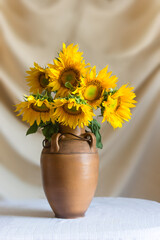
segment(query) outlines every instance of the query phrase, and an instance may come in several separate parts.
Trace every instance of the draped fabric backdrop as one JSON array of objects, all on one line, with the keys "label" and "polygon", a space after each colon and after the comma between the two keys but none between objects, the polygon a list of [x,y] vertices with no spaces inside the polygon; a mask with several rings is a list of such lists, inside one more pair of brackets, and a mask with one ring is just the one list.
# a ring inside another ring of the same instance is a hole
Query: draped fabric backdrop
[{"label": "draped fabric backdrop", "polygon": [[57,56],[57,51],[61,50],[62,42],[79,44],[80,50],[84,52],[85,62],[90,62],[92,66],[96,65],[98,71],[108,64],[111,71],[119,77],[119,86],[128,82],[135,87],[138,103],[136,108],[132,110],[133,115],[131,121],[125,124],[121,129],[113,130],[107,123],[103,123],[101,131],[104,147],[100,152],[100,169],[99,180],[96,196],[117,196],[145,198],[160,201],[160,136],[158,131],[160,123],[159,101],[160,95],[160,77],[158,64],[160,60],[159,41],[160,18],[159,14],[159,0],[88,0],[84,1],[72,0],[1,0],[1,7],[0,20],[1,24],[0,33],[0,51],[1,79],[0,94],[2,102],[0,113],[1,118],[0,169],[0,198],[39,198],[44,197],[41,181],[40,166],[40,156],[43,138],[40,132],[26,137],[27,124],[21,122],[14,112],[14,105],[23,99],[23,94],[28,94],[28,87],[25,80],[25,72],[35,61],[44,66]]}]

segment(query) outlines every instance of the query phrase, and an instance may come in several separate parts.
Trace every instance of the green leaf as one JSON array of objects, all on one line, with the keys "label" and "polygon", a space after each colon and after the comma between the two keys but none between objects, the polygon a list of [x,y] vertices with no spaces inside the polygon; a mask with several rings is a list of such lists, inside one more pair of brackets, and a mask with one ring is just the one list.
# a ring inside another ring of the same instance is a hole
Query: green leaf
[{"label": "green leaf", "polygon": [[42,128],[42,132],[46,139],[50,141],[53,134],[58,132],[59,130],[59,124],[56,122],[54,125],[52,122],[48,124]]},{"label": "green leaf", "polygon": [[118,89],[116,88],[112,89],[111,87],[109,90],[110,91],[106,91],[105,89],[103,96],[104,99],[102,100],[107,101],[109,95],[112,95],[118,91]]},{"label": "green leaf", "polygon": [[40,128],[46,127],[45,126],[50,124],[52,122],[48,121],[44,123],[41,119],[41,123],[39,125]]},{"label": "green leaf", "polygon": [[66,82],[65,85],[65,87],[70,89],[72,92],[74,90],[73,86],[70,82]]},{"label": "green leaf", "polygon": [[38,126],[36,122],[36,120],[32,126],[31,125],[26,134],[27,135],[32,134],[37,132],[38,128]]},{"label": "green leaf", "polygon": [[88,127],[90,129],[93,134],[94,132],[94,134],[96,138],[96,147],[102,149],[103,147],[103,145],[101,141],[101,135],[99,131],[101,127],[100,123],[98,123],[94,118],[90,123]]},{"label": "green leaf", "polygon": [[80,98],[76,98],[76,101],[79,105],[81,103],[81,99]]}]

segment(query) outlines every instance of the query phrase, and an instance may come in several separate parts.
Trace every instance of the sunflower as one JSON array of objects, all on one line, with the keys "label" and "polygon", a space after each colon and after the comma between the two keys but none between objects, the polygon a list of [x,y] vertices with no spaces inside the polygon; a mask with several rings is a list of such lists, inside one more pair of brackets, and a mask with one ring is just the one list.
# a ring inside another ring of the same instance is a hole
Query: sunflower
[{"label": "sunflower", "polygon": [[35,121],[37,122],[37,125],[39,125],[41,121],[41,120],[45,123],[51,120],[54,124],[54,120],[52,116],[53,108],[53,107],[52,103],[48,102],[48,100],[46,99],[42,100],[38,99],[35,99],[33,95],[26,97],[26,101],[16,105],[17,109],[14,111],[20,111],[20,113],[16,116],[23,115],[22,120],[25,121],[26,121],[32,126]]},{"label": "sunflower", "polygon": [[88,103],[90,105],[94,108],[97,109],[97,107],[101,104],[103,97],[104,90],[108,90],[110,88],[114,88],[116,87],[117,77],[115,76],[110,76],[112,72],[109,72],[107,73],[108,66],[107,66],[98,73],[98,76],[96,73],[96,67],[94,66],[91,70],[87,72],[86,77],[83,78],[81,82],[81,87],[76,89],[74,93],[79,93],[81,97],[81,98],[85,99]]},{"label": "sunflower", "polygon": [[113,128],[117,128],[117,127],[121,128],[124,121],[129,121],[131,115],[130,108],[131,108],[135,107],[134,103],[138,102],[133,99],[136,97],[136,96],[134,92],[131,91],[135,88],[131,87],[129,87],[126,85],[128,84],[124,85],[117,91],[112,95],[109,95],[107,101],[104,101],[102,104],[103,108],[104,106],[103,117],[103,122],[107,120],[113,127]]},{"label": "sunflower", "polygon": [[30,71],[25,71],[29,74],[26,78],[27,81],[29,86],[30,86],[30,92],[34,93],[32,94],[37,94],[38,91],[40,93],[45,89],[49,90],[48,85],[49,83],[48,70],[47,68],[45,69],[41,67],[36,63],[34,63],[34,68],[30,68]]},{"label": "sunflower", "polygon": [[93,120],[94,113],[93,113],[92,109],[89,105],[82,103],[77,103],[75,99],[74,98],[68,99],[62,98],[60,99],[55,99],[54,101],[54,105],[55,111],[53,115],[53,118],[57,121],[63,125],[70,126],[68,127],[75,129],[77,125],[78,126],[83,128],[84,126],[88,126],[89,122]]},{"label": "sunflower", "polygon": [[[50,64],[48,64],[49,68],[49,74],[51,81],[49,85],[52,89],[52,91],[57,91],[57,96],[64,97],[68,95],[73,90],[77,87],[81,79],[82,75],[84,75],[86,71],[85,67],[87,66],[84,61],[82,56],[83,52],[78,52],[78,45],[73,46],[73,44],[71,44],[67,47],[63,42],[63,48],[61,52],[60,51],[59,56],[58,58],[54,60],[54,65]],[[67,85],[67,83],[69,85],[69,89]]]}]

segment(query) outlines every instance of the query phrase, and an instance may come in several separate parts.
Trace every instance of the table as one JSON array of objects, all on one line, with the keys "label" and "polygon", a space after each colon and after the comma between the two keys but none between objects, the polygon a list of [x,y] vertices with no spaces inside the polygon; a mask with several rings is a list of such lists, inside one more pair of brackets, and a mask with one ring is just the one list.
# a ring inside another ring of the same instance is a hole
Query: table
[{"label": "table", "polygon": [[84,218],[70,219],[58,219],[54,217],[54,215],[49,206],[47,200],[41,199],[37,200],[13,201],[0,201],[0,240],[160,240],[160,203],[147,200],[123,198],[101,198],[94,198]]}]

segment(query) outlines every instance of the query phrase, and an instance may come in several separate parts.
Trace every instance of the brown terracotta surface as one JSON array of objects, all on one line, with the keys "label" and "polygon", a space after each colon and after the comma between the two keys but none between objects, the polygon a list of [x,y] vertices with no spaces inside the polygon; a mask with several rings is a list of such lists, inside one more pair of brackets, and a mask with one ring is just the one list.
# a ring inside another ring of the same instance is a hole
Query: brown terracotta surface
[{"label": "brown terracotta surface", "polygon": [[[52,137],[51,146],[48,148],[44,148],[41,155],[41,164],[43,184],[44,190],[49,203],[54,212],[56,217],[67,218],[74,218],[78,217],[83,216],[89,205],[94,195],[96,189],[98,177],[99,165],[99,159],[98,154],[96,148],[96,142],[94,134],[90,133],[85,133],[84,129],[77,128],[74,130],[66,127],[60,129],[61,132],[53,135]],[[80,138],[77,137],[66,133],[74,134],[80,137]]]}]

